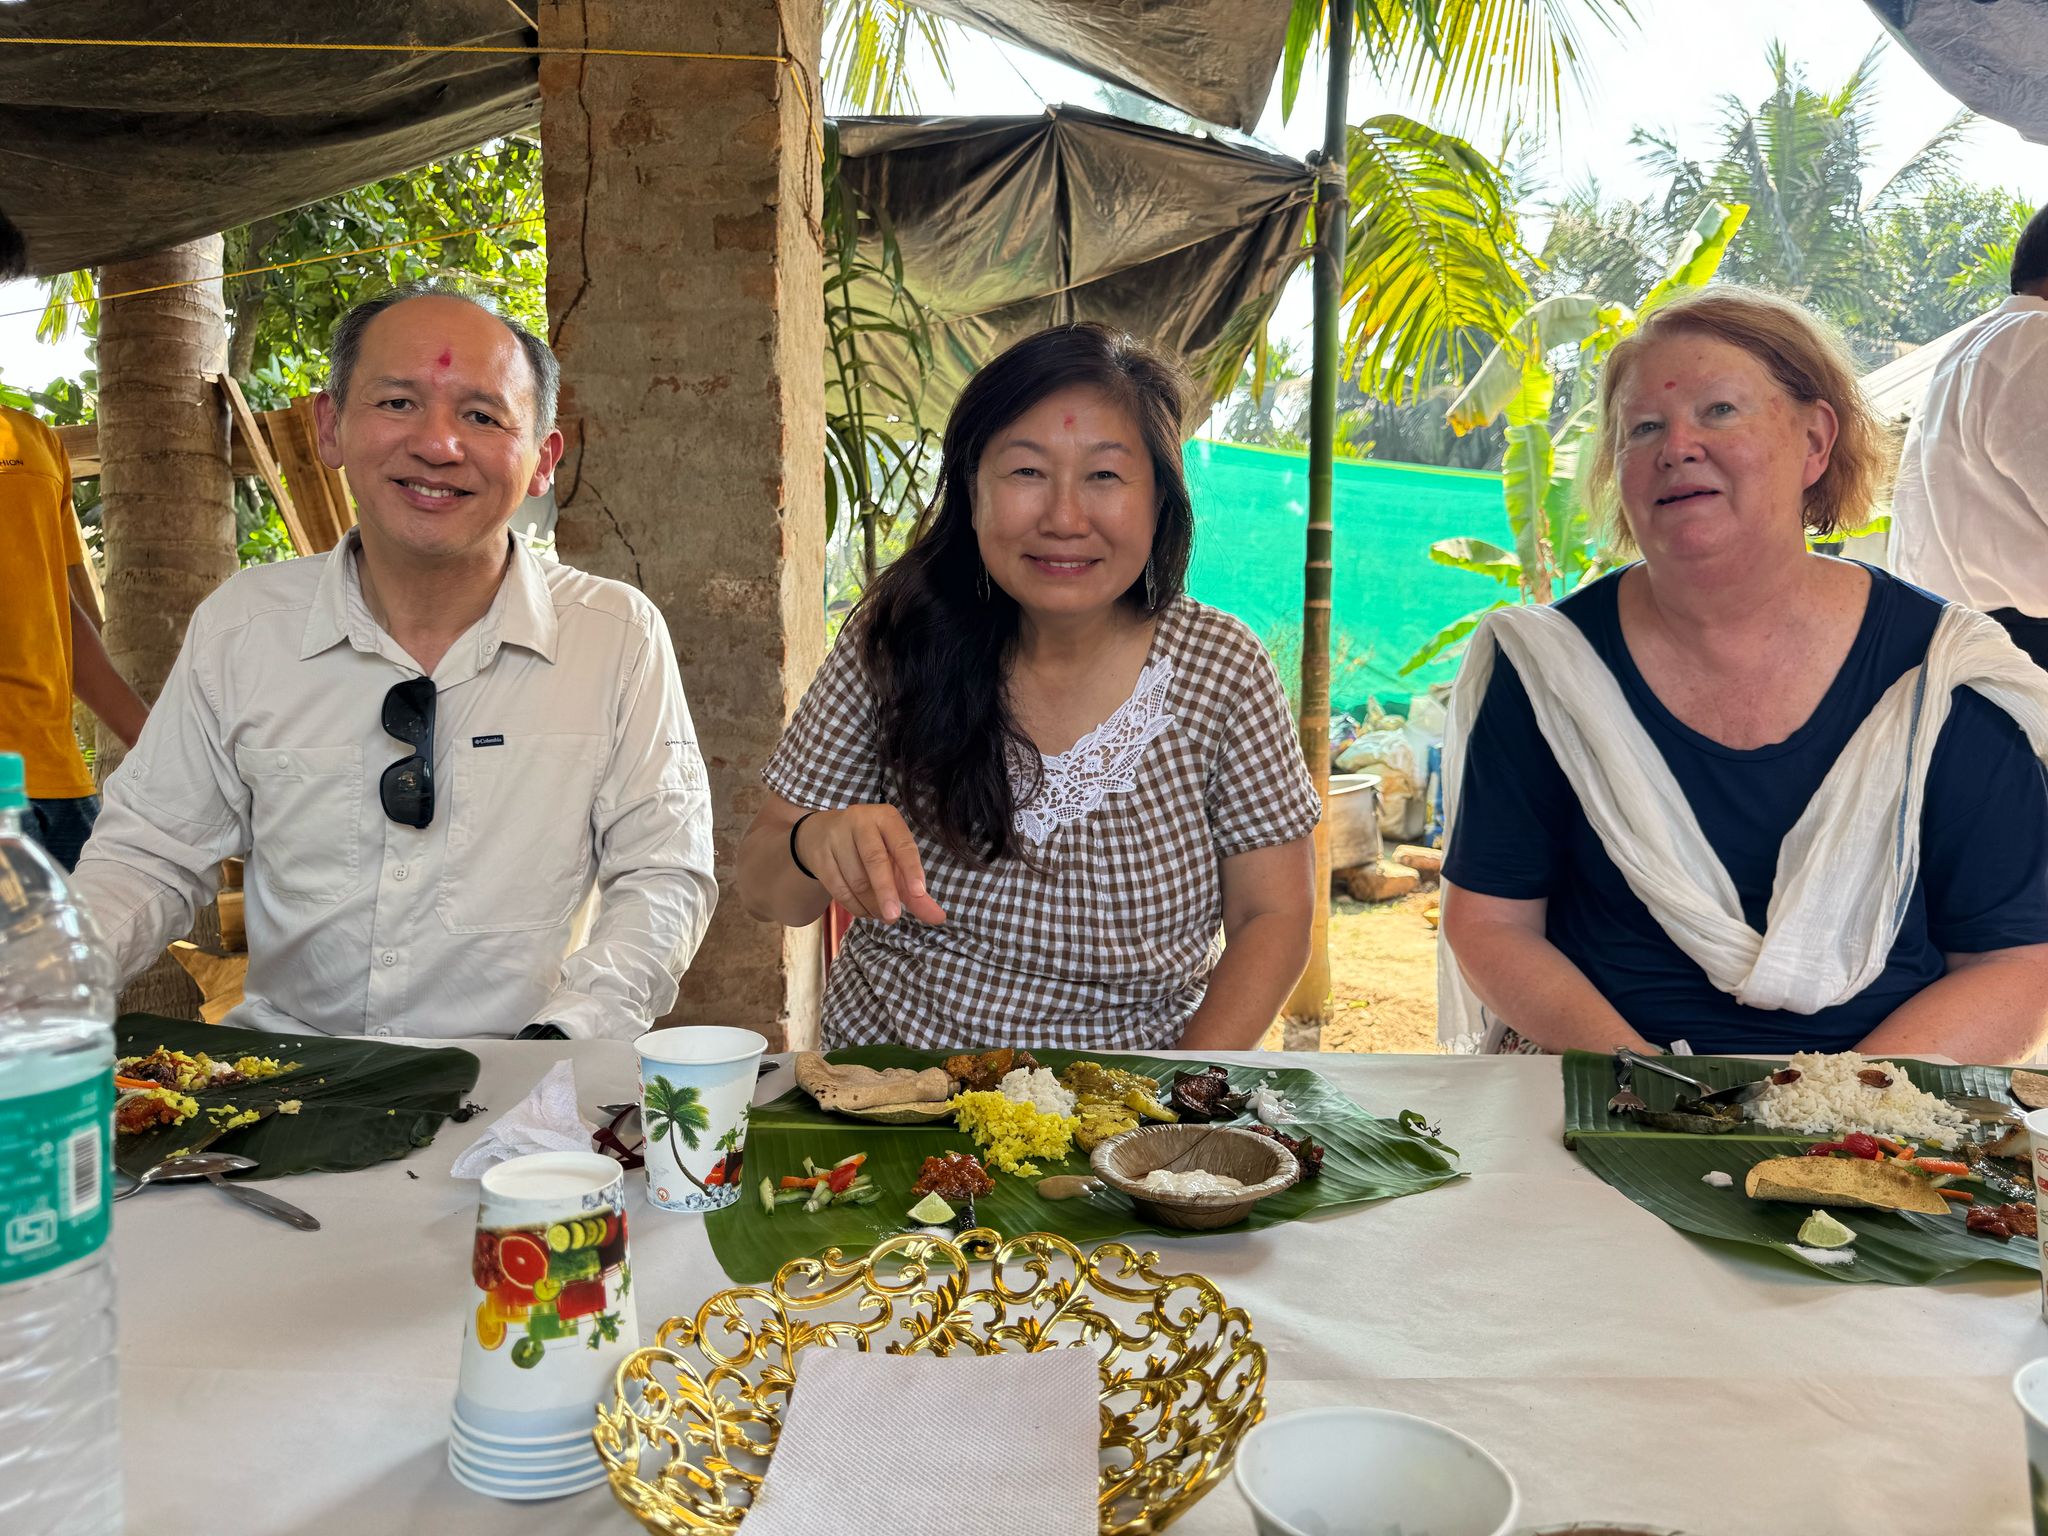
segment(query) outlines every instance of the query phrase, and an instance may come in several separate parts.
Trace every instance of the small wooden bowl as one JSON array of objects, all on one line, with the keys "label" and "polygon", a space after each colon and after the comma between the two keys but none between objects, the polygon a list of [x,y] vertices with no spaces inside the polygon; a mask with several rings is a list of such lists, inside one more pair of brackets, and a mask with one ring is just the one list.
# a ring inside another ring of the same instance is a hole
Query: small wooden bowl
[{"label": "small wooden bowl", "polygon": [[[1141,1127],[1109,1138],[1096,1146],[1090,1165],[1104,1181],[1130,1198],[1142,1216],[1159,1224],[1187,1230],[1206,1230],[1229,1226],[1244,1218],[1258,1201],[1293,1185],[1300,1169],[1292,1153],[1274,1139],[1231,1127],[1174,1124]],[[1172,1195],[1142,1188],[1142,1179],[1158,1168],[1179,1172],[1204,1171],[1237,1179],[1246,1187],[1238,1190],[1192,1195]]]}]

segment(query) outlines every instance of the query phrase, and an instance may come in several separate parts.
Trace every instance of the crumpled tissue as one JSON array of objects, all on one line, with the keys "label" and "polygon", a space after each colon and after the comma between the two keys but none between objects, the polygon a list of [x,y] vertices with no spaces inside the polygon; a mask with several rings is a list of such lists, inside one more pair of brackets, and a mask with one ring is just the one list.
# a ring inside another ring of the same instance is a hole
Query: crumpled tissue
[{"label": "crumpled tissue", "polygon": [[479,1178],[490,1166],[515,1156],[546,1151],[590,1151],[595,1128],[578,1113],[573,1063],[563,1058],[552,1067],[523,1101],[492,1124],[476,1142],[457,1157],[450,1171],[455,1178]]}]

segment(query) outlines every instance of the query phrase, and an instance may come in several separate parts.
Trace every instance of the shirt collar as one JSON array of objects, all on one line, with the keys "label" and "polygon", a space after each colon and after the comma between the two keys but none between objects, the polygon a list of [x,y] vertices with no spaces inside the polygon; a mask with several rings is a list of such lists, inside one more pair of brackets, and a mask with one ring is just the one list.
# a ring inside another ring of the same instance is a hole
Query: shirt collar
[{"label": "shirt collar", "polygon": [[352,527],[335,548],[322,557],[324,563],[302,636],[300,659],[309,659],[348,638],[350,595],[354,582],[354,552],[359,536]]},{"label": "shirt collar", "polygon": [[2013,294],[2000,305],[1996,313],[2035,313],[2048,311],[2048,299],[2031,294]]},{"label": "shirt collar", "polygon": [[512,554],[497,600],[486,620],[484,641],[487,645],[493,640],[526,648],[550,663],[554,662],[558,636],[558,619],[540,562],[522,540],[511,536]]},{"label": "shirt collar", "polygon": [[[506,574],[488,612],[476,627],[480,663],[488,660],[500,643],[519,645],[552,664],[557,647],[558,620],[540,563],[522,541],[508,534],[512,550]],[[355,562],[361,536],[352,527],[325,560],[303,632],[300,659],[308,659],[347,639],[365,650],[377,650],[374,625],[361,594]],[[356,634],[351,632],[365,625],[371,632]]]}]

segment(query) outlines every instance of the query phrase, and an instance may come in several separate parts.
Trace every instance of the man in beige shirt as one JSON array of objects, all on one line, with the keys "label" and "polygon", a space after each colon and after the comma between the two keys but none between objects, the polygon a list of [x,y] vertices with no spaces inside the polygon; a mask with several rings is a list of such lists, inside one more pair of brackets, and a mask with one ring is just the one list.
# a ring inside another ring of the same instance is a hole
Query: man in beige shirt
[{"label": "man in beige shirt", "polygon": [[[232,1024],[339,1034],[632,1036],[668,1009],[715,905],[707,784],[664,620],[637,589],[538,560],[506,530],[523,498],[545,492],[563,447],[553,422],[559,370],[545,343],[464,296],[415,287],[357,307],[336,328],[329,390],[317,402],[323,459],[346,471],[360,523],[333,553],[242,571],[202,605],[137,748],[104,786],[104,811],[74,881],[128,977],[143,969],[209,895],[220,859],[245,853],[249,978]],[[580,948],[573,939],[593,888],[599,909]]]}]

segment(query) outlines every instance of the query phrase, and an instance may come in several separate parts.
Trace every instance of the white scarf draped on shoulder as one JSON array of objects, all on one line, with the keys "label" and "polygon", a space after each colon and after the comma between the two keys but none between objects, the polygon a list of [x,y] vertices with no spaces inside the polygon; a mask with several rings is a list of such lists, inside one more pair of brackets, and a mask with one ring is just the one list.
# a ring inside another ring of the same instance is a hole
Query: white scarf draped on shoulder
[{"label": "white scarf draped on shoulder", "polygon": [[[1810,1014],[1852,998],[1883,972],[1919,872],[1921,813],[1929,763],[1958,685],[1971,687],[2005,711],[2026,733],[2037,755],[2048,758],[2048,678],[1991,617],[1951,604],[1942,611],[1924,661],[1887,689],[1844,748],[1780,849],[1765,934],[1748,926],[1733,886],[1671,771],[1628,703],[1616,677],[1570,617],[1548,606],[1497,609],[1474,632],[1453,691],[1442,760],[1446,847],[1459,806],[1467,747],[1499,653],[1506,652],[1526,688],[1537,723],[1610,858],[1674,943],[1700,965],[1714,985],[1748,1007]],[[1446,943],[1439,946],[1439,1037],[1447,1050],[1483,1050],[1501,1027],[1482,1014]]]}]

